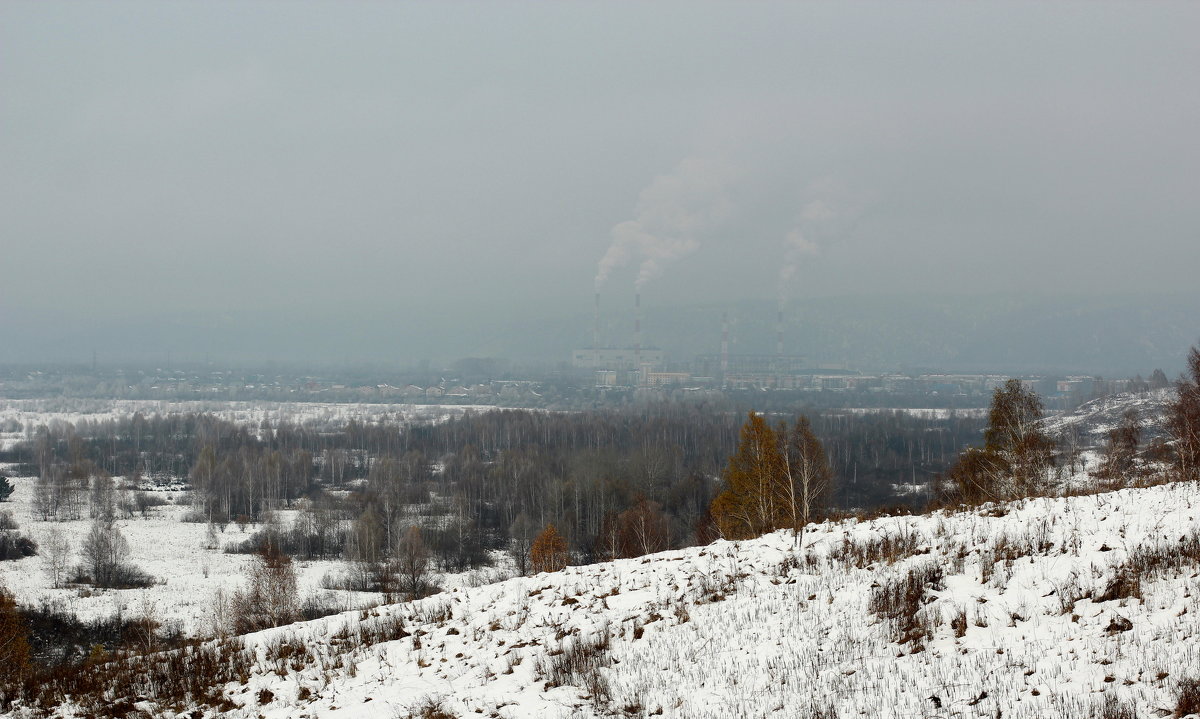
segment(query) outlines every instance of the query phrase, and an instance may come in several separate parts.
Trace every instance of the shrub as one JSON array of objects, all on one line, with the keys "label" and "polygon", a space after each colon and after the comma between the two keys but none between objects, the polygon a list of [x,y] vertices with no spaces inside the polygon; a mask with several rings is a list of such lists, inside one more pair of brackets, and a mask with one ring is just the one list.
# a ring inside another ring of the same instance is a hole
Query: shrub
[{"label": "shrub", "polygon": [[844,538],[842,545],[831,553],[831,559],[858,568],[863,568],[871,564],[882,563],[892,564],[919,553],[921,549],[921,537],[913,531],[902,531],[894,533],[885,533],[856,541],[848,537]]},{"label": "shrub", "polygon": [[584,689],[598,706],[606,705],[611,699],[611,693],[606,679],[600,670],[612,663],[609,653],[611,638],[610,633],[606,627],[592,640],[578,640],[563,644],[559,649],[548,652],[537,664],[538,672],[545,678],[547,688],[562,686],[575,686]]},{"label": "shrub", "polygon": [[14,560],[36,555],[38,550],[38,545],[32,538],[12,531],[0,531],[0,561],[7,560]]},{"label": "shrub", "polygon": [[885,581],[871,592],[868,607],[871,612],[881,619],[887,620],[891,624],[895,641],[903,643],[932,636],[932,626],[919,617],[920,610],[928,603],[927,591],[944,588],[944,576],[942,568],[933,562],[925,561],[911,567],[900,576]]},{"label": "shrub", "polygon": [[1179,681],[1176,688],[1176,716],[1184,716],[1200,714],[1200,678],[1190,677]]},{"label": "shrub", "polygon": [[441,697],[428,696],[412,706],[408,710],[407,719],[456,719],[454,714],[450,713],[444,706],[444,701]]},{"label": "shrub", "polygon": [[1113,578],[1109,580],[1104,589],[1093,597],[1094,602],[1109,601],[1124,598],[1142,598],[1142,582],[1171,573],[1178,573],[1189,567],[1200,564],[1200,530],[1194,530],[1191,534],[1181,536],[1177,543],[1135,547],[1123,562],[1116,567]]},{"label": "shrub", "polygon": [[246,588],[235,592],[231,601],[234,633],[243,634],[294,622],[300,611],[297,589],[297,577],[290,558],[268,547],[250,568],[250,576]]},{"label": "shrub", "polygon": [[28,631],[12,597],[4,589],[0,587],[0,702],[7,702],[16,686],[30,671],[30,653],[27,639]]},{"label": "shrub", "polygon": [[1111,695],[1107,695],[1095,716],[1099,719],[1137,719],[1137,714],[1135,708],[1127,702],[1118,699]]},{"label": "shrub", "polygon": [[105,588],[139,588],[153,585],[153,579],[139,569],[129,564],[127,560],[130,553],[128,543],[115,525],[101,520],[96,520],[81,546],[81,555],[84,562],[79,569],[78,579],[87,581],[95,586]]}]

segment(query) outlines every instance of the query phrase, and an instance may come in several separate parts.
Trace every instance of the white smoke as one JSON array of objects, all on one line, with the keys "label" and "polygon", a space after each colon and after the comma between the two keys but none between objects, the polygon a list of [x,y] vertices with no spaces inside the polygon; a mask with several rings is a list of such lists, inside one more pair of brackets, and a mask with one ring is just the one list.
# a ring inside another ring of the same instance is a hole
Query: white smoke
[{"label": "white smoke", "polygon": [[672,173],[659,176],[640,193],[634,219],[620,223],[611,230],[612,242],[599,263],[595,283],[598,290],[613,271],[636,259],[640,262],[636,282],[638,291],[647,282],[661,275],[666,265],[695,251],[700,245],[699,235],[707,228],[728,216],[731,211],[731,203],[726,194],[728,171],[708,161],[693,157],[685,159]]},{"label": "white smoke", "polygon": [[778,302],[780,310],[785,306],[793,280],[806,258],[820,256],[823,251],[822,241],[844,233],[857,212],[855,203],[844,186],[832,178],[825,178],[810,185],[804,194],[811,198],[804,203],[798,216],[796,226],[786,234],[783,244],[784,250],[778,281]]},{"label": "white smoke", "polygon": [[786,303],[788,289],[802,262],[805,257],[819,256],[821,252],[820,246],[808,238],[800,228],[795,228],[786,235],[784,242],[785,250],[782,264],[780,268],[778,285],[779,303],[781,308]]}]

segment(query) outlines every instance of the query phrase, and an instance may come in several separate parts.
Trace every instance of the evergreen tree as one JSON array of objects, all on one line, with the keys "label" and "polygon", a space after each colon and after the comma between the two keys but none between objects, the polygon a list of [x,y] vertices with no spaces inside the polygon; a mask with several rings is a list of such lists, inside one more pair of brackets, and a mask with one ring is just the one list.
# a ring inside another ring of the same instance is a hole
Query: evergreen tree
[{"label": "evergreen tree", "polygon": [[0,474],[0,501],[7,501],[15,489],[6,475]]}]

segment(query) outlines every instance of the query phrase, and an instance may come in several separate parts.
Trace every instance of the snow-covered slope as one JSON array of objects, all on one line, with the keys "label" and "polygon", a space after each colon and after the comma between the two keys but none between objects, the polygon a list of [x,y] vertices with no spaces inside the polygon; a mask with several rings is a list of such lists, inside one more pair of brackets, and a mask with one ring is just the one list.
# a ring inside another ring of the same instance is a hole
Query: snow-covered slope
[{"label": "snow-covered slope", "polygon": [[1077,432],[1084,447],[1098,448],[1106,444],[1108,432],[1119,426],[1126,412],[1133,410],[1141,423],[1144,442],[1160,435],[1166,425],[1165,420],[1169,403],[1175,400],[1177,393],[1174,387],[1146,392],[1117,394],[1089,401],[1071,411],[1048,418],[1045,425],[1046,431],[1053,436],[1062,437],[1070,431]]},{"label": "snow-covered slope", "polygon": [[1028,500],[969,512],[830,523],[809,528],[799,549],[787,532],[738,543],[727,542],[457,590],[423,600],[266,631],[246,638],[257,657],[247,683],[227,685],[232,717],[397,717],[438,706],[449,716],[536,717],[638,716],[703,717],[819,716],[946,717],[1100,717],[1104,703],[1135,712],[1108,716],[1165,716],[1175,710],[1178,683],[1200,674],[1200,485],[1172,484],[1082,497]]}]

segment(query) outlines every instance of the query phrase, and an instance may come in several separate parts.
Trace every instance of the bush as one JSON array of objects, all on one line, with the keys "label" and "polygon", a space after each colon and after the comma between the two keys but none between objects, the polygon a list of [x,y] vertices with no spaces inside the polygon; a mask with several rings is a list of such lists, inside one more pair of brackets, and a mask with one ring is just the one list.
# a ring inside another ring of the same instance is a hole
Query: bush
[{"label": "bush", "polygon": [[1176,689],[1176,706],[1175,715],[1181,717],[1191,715],[1200,715],[1200,679],[1193,677],[1180,680]]},{"label": "bush", "polygon": [[127,562],[130,551],[127,542],[117,527],[101,520],[96,520],[81,547],[81,555],[84,563],[79,567],[77,579],[101,588],[115,588],[122,589],[147,587],[153,584],[153,578]]},{"label": "bush", "polygon": [[903,575],[885,581],[871,592],[868,608],[874,615],[891,623],[895,641],[902,643],[931,637],[933,626],[919,616],[920,610],[928,603],[927,592],[944,588],[944,574],[942,568],[933,562],[926,561],[911,567]]},{"label": "bush", "polygon": [[547,688],[569,685],[579,687],[587,691],[598,707],[606,704],[612,698],[607,681],[600,670],[612,662],[609,652],[611,637],[606,627],[598,636],[589,641],[579,640],[563,645],[559,649],[548,652],[547,656],[538,662],[537,670],[545,678]]},{"label": "bush", "polygon": [[14,560],[36,555],[38,548],[37,543],[30,537],[11,531],[0,531],[0,561],[7,560]]},{"label": "bush", "polygon": [[11,512],[5,511],[0,513],[0,530],[13,530],[18,529],[18,525],[13,518]]},{"label": "bush", "polygon": [[890,565],[923,551],[921,545],[924,538],[915,532],[903,530],[895,533],[884,533],[859,540],[854,540],[847,536],[840,547],[836,548],[831,554],[831,559],[858,568],[864,568],[872,564],[883,563]]},{"label": "bush", "polygon": [[233,631],[239,635],[295,622],[301,610],[298,597],[296,572],[290,558],[269,548],[258,555],[256,562],[248,568],[249,575],[247,585],[244,590],[235,591],[231,601],[233,620]]},{"label": "bush", "polygon": [[11,596],[4,589],[0,587],[0,701],[8,702],[11,690],[28,674],[30,667],[30,654],[27,639],[27,628]]},{"label": "bush", "polygon": [[248,538],[240,542],[227,544],[224,548],[225,553],[234,554],[259,554],[271,547],[284,554],[304,560],[328,558],[342,556],[346,545],[346,533],[344,529],[338,528],[324,534],[309,530],[298,523],[289,529],[283,529],[277,525],[267,526],[255,532]]}]

